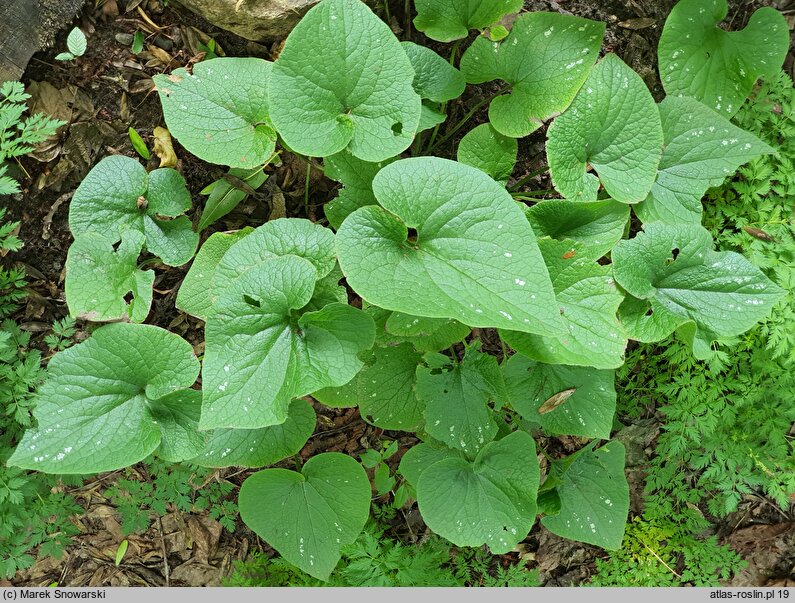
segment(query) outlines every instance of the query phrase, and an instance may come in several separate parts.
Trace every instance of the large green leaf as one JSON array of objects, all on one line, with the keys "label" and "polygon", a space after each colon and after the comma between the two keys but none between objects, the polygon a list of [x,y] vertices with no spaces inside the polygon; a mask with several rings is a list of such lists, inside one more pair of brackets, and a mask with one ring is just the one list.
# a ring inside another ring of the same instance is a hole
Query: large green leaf
[{"label": "large green leaf", "polygon": [[184,312],[205,320],[212,307],[209,284],[217,266],[226,252],[238,241],[254,230],[248,227],[232,233],[217,232],[209,237],[196,255],[190,269],[181,284],[175,302],[176,307]]},{"label": "large green leaf", "polygon": [[290,148],[304,155],[326,157],[348,148],[354,156],[367,161],[378,162],[399,154],[411,144],[420,118],[420,98],[413,89],[414,71],[408,58],[388,25],[375,16],[360,0],[324,0],[309,11],[289,35],[272,71],[269,89],[271,116],[279,133]]},{"label": "large green leaf", "polygon": [[374,340],[373,320],[360,310],[340,303],[333,303],[316,312],[297,313],[310,301],[318,272],[309,261],[290,255],[265,261],[247,271],[227,287],[215,303],[206,323],[206,350],[202,373],[204,392],[201,427],[205,429],[222,427],[252,429],[283,423],[287,417],[290,400],[326,387],[338,387],[350,381],[363,366],[357,354],[371,347]]},{"label": "large green leaf", "polygon": [[439,103],[445,102],[459,97],[464,91],[466,84],[465,80],[460,71],[431,49],[411,42],[401,42],[402,46],[411,63],[415,73],[413,84],[415,91],[424,99]]},{"label": "large green leaf", "polygon": [[700,224],[702,212],[701,199],[708,188],[721,184],[726,177],[734,173],[739,166],[764,153],[773,153],[773,149],[752,134],[735,126],[729,121],[694,99],[686,97],[668,97],[659,104],[664,136],[664,148],[656,180],[646,200],[634,207],[635,212],[644,223],[660,221],[672,224],[683,223]]},{"label": "large green leaf", "polygon": [[549,435],[571,435],[583,437],[606,439],[610,437],[616,405],[616,393],[614,387],[614,372],[610,370],[600,370],[589,368],[547,364],[536,362],[520,354],[514,354],[502,367],[511,406],[526,419],[540,425]]},{"label": "large green leaf", "polygon": [[590,202],[573,202],[569,200],[550,199],[540,202],[527,209],[526,213],[535,233],[539,237],[547,236],[561,241],[569,239],[582,244],[582,252],[589,257],[597,259],[605,255],[622,237],[630,216],[630,210],[628,206],[610,199]]},{"label": "large green leaf", "polygon": [[662,339],[678,328],[685,339],[692,342],[695,357],[706,358],[711,340],[740,335],[769,313],[772,305],[785,293],[742,255],[732,252],[716,252],[709,232],[697,225],[669,225],[655,222],[646,225],[633,239],[618,242],[612,253],[615,278],[626,291],[640,301],[630,300],[622,306],[621,319],[628,326],[630,338],[646,341]]},{"label": "large green leaf", "polygon": [[371,489],[365,470],[351,457],[333,452],[316,455],[306,463],[300,473],[282,469],[267,469],[250,476],[241,487],[238,501],[241,517],[250,528],[279,552],[284,559],[316,578],[326,580],[340,559],[340,548],[355,541],[369,517]]},{"label": "large green leaf", "polygon": [[523,6],[522,0],[415,0],[417,15],[414,20],[415,27],[429,37],[437,41],[446,42],[466,37],[470,29],[482,29],[497,22],[506,14],[518,12]]},{"label": "large green leaf", "polygon": [[516,20],[508,37],[500,42],[493,42],[482,36],[477,38],[461,58],[461,70],[469,83],[476,84],[498,79],[510,84],[510,93],[497,97],[489,106],[489,119],[495,129],[506,136],[517,137],[526,136],[540,127],[544,121],[564,111],[571,103],[597,58],[605,27],[604,23],[556,13],[534,12],[522,15]]},{"label": "large green leaf", "polygon": [[411,432],[419,428],[423,421],[423,412],[424,404],[415,396],[416,371],[422,357],[408,342],[395,346],[375,346],[373,353],[357,376],[347,384],[339,388],[332,388],[315,392],[314,396],[320,401],[331,406],[359,406],[361,415],[367,421],[383,429],[397,430]]},{"label": "large green leaf", "polygon": [[165,119],[170,131],[189,152],[208,162],[242,168],[254,168],[266,163],[274,151],[277,136],[269,116],[268,91],[272,63],[259,58],[229,58],[223,57],[193,64],[192,73],[182,68],[174,70],[170,75],[156,75],[153,79],[159,93]]},{"label": "large green leaf", "polygon": [[516,162],[518,150],[518,143],[516,139],[502,135],[489,124],[481,124],[470,131],[460,141],[457,152],[457,158],[459,162],[481,169],[495,180],[503,184],[507,183]]},{"label": "large green leaf", "polygon": [[214,431],[198,456],[191,461],[201,466],[214,467],[240,466],[245,467],[264,467],[275,463],[285,458],[298,453],[313,433],[316,423],[316,415],[311,405],[303,399],[296,399],[291,402],[287,418],[284,423],[258,429],[219,429]]},{"label": "large green leaf", "polygon": [[480,546],[486,543],[493,554],[506,554],[526,537],[535,521],[537,507],[536,498],[539,482],[539,472],[535,443],[526,432],[515,432],[498,441],[487,444],[472,462],[457,458],[447,458],[434,463],[419,475],[417,490],[418,505],[423,518],[430,529],[459,546]]},{"label": "large green leaf", "polygon": [[417,370],[416,395],[425,402],[425,431],[434,438],[450,447],[459,449],[471,457],[475,457],[480,450],[494,438],[497,432],[497,425],[492,418],[488,403],[496,397],[497,393],[487,379],[488,372],[496,370],[496,358],[469,349],[461,363],[452,363],[448,357],[440,354],[428,354],[426,367],[420,366]]},{"label": "large green leaf", "polygon": [[[659,112],[653,98],[641,77],[614,54],[608,54],[591,71],[568,110],[557,118],[549,128],[546,147],[551,176],[555,187],[564,197],[581,201],[596,201],[600,183],[612,198],[623,203],[636,203],[646,198],[655,179],[662,151],[663,135]],[[597,173],[598,177],[588,171],[590,166]]]},{"label": "large green leaf", "polygon": [[717,110],[729,119],[738,111],[759,77],[773,77],[782,65],[790,45],[789,29],[782,15],[770,7],[762,7],[752,15],[745,29],[733,32],[726,31],[716,25],[727,16],[728,6],[727,0],[681,0],[673,9],[667,18],[658,46],[659,68],[664,89],[669,96],[690,96]]},{"label": "large green leaf", "polygon": [[551,276],[557,299],[557,308],[566,325],[567,331],[564,335],[546,336],[503,330],[499,332],[506,343],[526,356],[545,363],[590,366],[602,369],[617,368],[623,364],[627,337],[616,315],[623,298],[612,276],[611,267],[596,263],[584,252],[581,244],[575,244],[571,241],[558,241],[550,239],[541,239],[539,245]]},{"label": "large green leaf", "polygon": [[[96,322],[130,319],[134,322],[143,322],[148,314],[153,296],[152,288],[155,275],[152,270],[144,271],[138,269],[138,258],[144,243],[144,235],[135,231],[129,231],[122,236],[122,241],[117,250],[113,248],[114,240],[95,232],[89,232],[77,237],[69,249],[66,262],[65,293],[71,316]],[[129,303],[125,298],[128,293],[133,295]]]},{"label": "large green leaf", "polygon": [[[441,158],[422,157],[397,161],[383,168],[374,178],[373,187],[380,205],[360,208],[348,216],[336,234],[339,261],[348,283],[364,300],[383,308],[429,317],[452,318],[471,326],[516,328],[523,331],[549,334],[561,331],[562,322],[554,302],[554,294],[531,228],[522,212],[504,189],[480,170]],[[408,228],[416,229],[416,239],[409,236]]]},{"label": "large green leaf", "polygon": [[329,229],[305,219],[291,218],[281,218],[263,224],[243,239],[235,243],[222,257],[210,279],[210,300],[213,301],[226,290],[241,274],[264,261],[288,255],[298,256],[309,261],[317,269],[317,278],[320,279],[330,274],[336,265],[336,257],[334,235]]},{"label": "large green leaf", "polygon": [[[194,404],[196,400],[179,393],[194,383],[199,371],[199,364],[189,342],[156,326],[122,323],[115,323],[98,328],[89,339],[55,355],[48,365],[48,378],[39,390],[34,414],[38,427],[28,430],[7,464],[39,471],[62,474],[83,474],[115,470],[141,461],[157,449],[162,441],[170,437],[181,417],[186,417],[190,428],[190,409],[178,413],[174,403]],[[167,425],[161,425],[157,419],[162,416],[172,416]],[[176,442],[171,448],[180,449]]]},{"label": "large green leaf", "polygon": [[387,162],[381,162],[373,163],[364,161],[355,157],[348,151],[343,151],[324,159],[324,175],[343,184],[343,188],[339,190],[338,196],[322,207],[332,229],[338,229],[346,217],[355,210],[368,205],[378,205],[372,189],[372,181],[375,176]]},{"label": "large green leaf", "polygon": [[548,530],[562,537],[599,546],[611,550],[619,549],[622,543],[629,506],[629,489],[624,472],[625,448],[619,441],[612,441],[595,451],[585,450],[579,453],[562,475],[562,483],[557,489],[561,504],[560,513],[544,517],[540,521]]},{"label": "large green leaf", "polygon": [[89,173],[74,193],[69,210],[69,226],[75,238],[90,231],[100,233],[117,243],[126,231],[137,231],[145,236],[147,250],[161,258],[167,265],[179,266],[190,260],[198,244],[198,236],[192,229],[190,219],[181,215],[191,208],[191,197],[181,175],[171,168],[156,169],[149,174],[135,159],[117,155],[104,158]]}]

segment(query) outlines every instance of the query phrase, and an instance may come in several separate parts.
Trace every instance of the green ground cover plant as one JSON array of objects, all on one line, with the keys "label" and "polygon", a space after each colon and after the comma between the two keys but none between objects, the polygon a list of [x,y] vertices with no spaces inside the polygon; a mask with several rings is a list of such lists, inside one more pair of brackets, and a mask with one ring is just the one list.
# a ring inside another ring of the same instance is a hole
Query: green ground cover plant
[{"label": "green ground cover plant", "polygon": [[[464,39],[472,29],[489,29],[467,46],[456,69],[457,41],[449,62],[429,49],[401,43],[384,23],[360,0],[321,0],[294,28],[275,62],[252,58],[216,58],[154,78],[170,131],[190,153],[226,167],[237,181],[255,177],[280,151],[322,160],[325,171],[343,187],[327,210],[328,227],[302,218],[282,218],[232,233],[215,233],[202,244],[190,221],[191,197],[183,178],[170,167],[147,172],[134,158],[104,158],[88,175],[70,201],[69,225],[75,237],[67,262],[66,295],[72,316],[100,324],[88,339],[53,356],[34,411],[35,423],[19,441],[8,465],[50,473],[84,474],[125,468],[154,454],[167,463],[258,468],[239,489],[240,518],[289,563],[320,582],[350,570],[376,544],[361,541],[371,512],[372,484],[360,461],[339,452],[320,452],[302,464],[269,467],[299,452],[315,428],[315,410],[307,397],[330,407],[358,407],[364,420],[379,428],[415,434],[418,443],[402,453],[393,496],[417,507],[430,530],[459,548],[486,546],[493,554],[509,553],[526,537],[537,521],[561,537],[615,550],[623,543],[629,506],[624,445],[611,437],[616,409],[615,371],[624,371],[627,346],[673,341],[681,364],[729,357],[719,346],[747,335],[781,303],[790,284],[714,237],[701,223],[714,209],[701,210],[702,195],[749,161],[764,161],[776,148],[712,101],[718,84],[732,90],[732,108],[740,106],[758,77],[780,68],[786,52],[785,21],[776,11],[758,12],[743,32],[715,31],[714,22],[682,21],[682,11],[696,9],[721,19],[725,0],[683,0],[669,17],[659,49],[667,97],[657,104],[641,78],[613,53],[599,57],[605,24],[577,17],[543,12],[521,14],[509,32],[490,26],[521,3],[482,0],[459,12],[453,0],[417,1],[416,28],[441,41]],[[147,323],[154,275],[142,253],[175,267],[195,259],[177,297],[177,308],[205,321],[205,352],[200,362],[187,340]],[[517,140],[546,125],[549,174],[560,200],[506,187],[517,157]],[[440,138],[446,104],[472,85],[498,87]],[[434,154],[488,102],[489,123],[470,128],[457,148],[458,161]],[[223,193],[204,209],[202,229],[230,211],[244,196]],[[567,456],[540,445],[546,435],[581,437],[578,450]],[[686,65],[698,61],[724,76],[690,82]],[[675,34],[704,40],[669,52],[667,40]],[[721,69],[741,42],[747,48],[736,71]],[[378,574],[401,584],[398,565]]]}]

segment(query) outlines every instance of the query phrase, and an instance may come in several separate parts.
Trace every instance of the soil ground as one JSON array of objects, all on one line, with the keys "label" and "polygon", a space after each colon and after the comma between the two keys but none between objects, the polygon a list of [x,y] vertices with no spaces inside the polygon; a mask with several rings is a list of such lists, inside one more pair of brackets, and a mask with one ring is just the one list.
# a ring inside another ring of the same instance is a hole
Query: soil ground
[{"label": "soil ground", "polygon": [[[60,63],[52,58],[65,44],[66,30],[59,34],[54,49],[34,55],[22,81],[34,95],[33,107],[69,120],[52,146],[22,160],[24,192],[8,204],[10,219],[20,220],[24,250],[3,261],[24,265],[29,276],[31,297],[17,319],[40,340],[53,321],[67,314],[63,287],[65,255],[72,240],[67,223],[70,196],[92,166],[106,155],[118,153],[136,157],[126,132],[131,125],[151,146],[153,128],[165,125],[151,77],[198,60],[199,42],[213,38],[227,55],[272,58],[280,43],[269,46],[251,43],[218,29],[171,3],[166,8],[160,0],[106,0],[99,8],[87,7],[78,23],[88,34],[88,52],[75,62]],[[217,585],[231,570],[233,561],[268,547],[239,521],[237,531],[231,535],[206,514],[184,514],[174,510],[154,522],[146,533],[129,536],[130,547],[121,566],[114,565],[115,550],[122,539],[118,514],[102,494],[122,473],[104,474],[70,491],[85,508],[85,514],[76,519],[82,531],[61,560],[45,559],[17,575],[13,583],[28,585]],[[617,53],[643,77],[657,99],[664,96],[657,76],[656,49],[662,25],[675,0],[527,0],[525,9],[563,12],[607,22],[603,51]],[[734,580],[738,584],[763,584],[769,577],[794,566],[795,518],[781,515],[762,500],[743,504],[741,513],[715,525],[715,531],[750,561],[750,567]],[[305,163],[287,155],[280,166],[270,169],[267,185],[203,234],[203,240],[215,231],[258,225],[280,214],[323,221],[322,204],[334,197],[336,186],[315,169],[310,172],[311,193],[308,213],[304,206]],[[595,559],[606,554],[599,549],[555,537],[537,524],[522,547],[546,585],[575,585],[588,581]],[[355,410],[335,410],[316,405],[319,415],[318,430],[300,454],[304,459],[321,451],[343,451],[354,455],[377,445],[384,432],[365,423]],[[173,301],[188,267],[172,268],[157,264],[153,309],[147,321],[178,332],[202,352],[203,323],[176,310]],[[223,171],[194,158],[174,141],[179,170],[185,177],[197,209],[205,199],[197,193]],[[513,175],[517,179],[543,165],[544,130],[520,141],[520,161]],[[636,442],[641,461],[651,454],[660,423],[653,415],[634,427],[641,435]],[[446,56],[450,46],[434,43],[406,25],[406,17],[398,7],[391,24],[399,36],[429,45]],[[743,26],[759,2],[732,2],[728,20],[733,28]],[[422,523],[415,510],[395,519],[394,534],[405,539]],[[634,513],[642,507],[643,463],[629,469]],[[455,123],[477,99],[470,89],[460,100],[451,104],[449,123]],[[130,41],[137,30],[148,32],[146,50],[137,56],[130,53]],[[217,471],[212,478],[240,484],[247,474],[230,469]],[[772,4],[795,21],[795,2],[784,0]],[[452,156],[462,131],[439,148],[439,154]],[[531,185],[537,189],[552,188],[540,177]],[[134,468],[139,479],[148,479],[144,465]],[[86,325],[79,323],[78,339],[86,337]],[[793,73],[792,53],[784,68]],[[412,436],[402,436],[401,444],[414,443]],[[159,163],[154,153],[150,165]],[[516,553],[505,557],[516,562]]]}]

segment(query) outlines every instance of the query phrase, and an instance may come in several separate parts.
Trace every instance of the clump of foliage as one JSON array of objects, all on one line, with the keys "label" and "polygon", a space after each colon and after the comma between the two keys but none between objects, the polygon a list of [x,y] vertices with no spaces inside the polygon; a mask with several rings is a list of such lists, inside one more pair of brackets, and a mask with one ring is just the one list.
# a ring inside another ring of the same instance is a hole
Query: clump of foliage
[{"label": "clump of foliage", "polygon": [[[189,217],[191,194],[175,169],[146,170],[132,158],[110,156],[96,165],[73,195],[68,222],[75,238],[67,260],[66,295],[72,316],[109,324],[96,329],[88,340],[54,355],[35,410],[38,426],[27,431],[9,462],[17,466],[49,472],[84,473],[124,468],[154,454],[167,463],[187,461],[204,467],[268,467],[300,451],[315,428],[315,411],[306,396],[331,407],[358,407],[364,420],[381,429],[414,433],[421,442],[404,452],[398,469],[406,505],[414,499],[429,530],[456,545],[504,554],[514,550],[538,521],[559,536],[609,549],[621,547],[629,505],[622,443],[611,438],[616,407],[615,370],[623,371],[628,342],[676,342],[677,363],[716,362],[715,345],[745,335],[786,295],[762,269],[737,252],[719,247],[702,224],[702,195],[748,162],[775,151],[767,141],[729,121],[736,109],[711,106],[714,86],[767,74],[758,64],[781,66],[788,43],[785,21],[776,11],[764,11],[765,33],[744,29],[748,47],[764,47],[763,59],[748,51],[743,71],[703,80],[732,49],[714,23],[682,17],[713,2],[684,0],[669,17],[663,39],[679,30],[714,47],[705,60],[701,45],[659,49],[669,96],[657,104],[641,78],[613,53],[598,60],[605,24],[567,15],[534,12],[518,15],[510,31],[492,28],[449,62],[425,47],[400,43],[387,25],[359,0],[322,0],[292,30],[277,60],[218,57],[155,79],[169,130],[196,157],[229,167],[230,193],[205,208],[205,226],[232,209],[261,178],[261,169],[283,149],[305,158],[322,158],[327,175],[343,184],[340,194],[324,208],[329,226],[292,217],[209,237],[196,255],[175,303],[179,309],[205,321],[205,351],[201,364],[187,340],[146,323],[155,274],[138,263],[144,250],[177,267],[191,260],[200,241]],[[247,477],[238,494],[241,519],[289,563],[318,580],[328,581],[371,517],[372,484],[362,465],[351,456],[329,451],[313,456],[296,469],[265,468]],[[442,40],[459,39],[508,13],[477,1],[464,16],[453,0],[418,3],[417,27]],[[538,191],[505,189],[517,159],[517,141],[550,120],[546,149],[551,181],[562,198],[538,201]],[[505,82],[438,138],[447,105],[472,84]],[[440,149],[488,101],[490,125],[467,132],[454,159],[417,154]],[[548,462],[540,465],[538,443],[563,434],[583,438],[588,443],[567,457],[542,449]],[[404,545],[371,542],[345,568],[357,568]],[[397,498],[397,479],[382,468],[385,450],[375,464],[379,493]],[[380,567],[366,574],[396,581],[398,569]],[[691,76],[686,65],[695,57],[706,65]],[[630,230],[632,212],[643,223],[642,231]],[[348,303],[351,290],[362,303]]]},{"label": "clump of foliage", "polygon": [[0,195],[7,195],[19,192],[19,185],[11,176],[7,175],[7,160],[22,156],[33,150],[33,145],[42,142],[55,133],[57,129],[66,122],[53,119],[41,113],[23,118],[27,108],[25,102],[31,96],[24,92],[24,86],[18,81],[6,81],[0,87]]},{"label": "clump of foliage", "polygon": [[739,568],[737,556],[711,538],[699,539],[696,535],[710,525],[696,506],[703,504],[713,516],[722,517],[736,510],[744,496],[766,496],[786,510],[795,491],[795,448],[789,434],[795,415],[791,402],[795,394],[795,341],[792,326],[795,315],[795,299],[792,294],[795,269],[795,203],[792,196],[795,191],[795,111],[792,82],[786,74],[780,73],[762,82],[734,118],[734,122],[766,142],[778,152],[754,159],[720,185],[706,193],[704,224],[716,234],[717,247],[742,253],[788,293],[773,306],[770,316],[743,336],[727,341],[704,362],[693,359],[685,346],[674,340],[633,350],[619,376],[619,411],[633,417],[656,405],[664,417],[664,424],[647,477],[647,506],[642,518],[637,518],[620,551],[601,563],[594,584],[643,584],[660,586],[682,582],[713,586]]},{"label": "clump of foliage", "polygon": [[510,587],[538,586],[537,572],[527,570],[521,563],[508,566],[494,565],[494,558],[483,549],[456,549],[439,537],[432,536],[416,544],[407,545],[386,535],[384,526],[374,522],[369,522],[354,542],[341,548],[341,560],[326,582],[312,577],[281,558],[255,552],[248,561],[235,563],[235,571],[224,584],[228,586],[263,586],[270,587],[293,586],[386,587],[455,587],[459,586]]}]

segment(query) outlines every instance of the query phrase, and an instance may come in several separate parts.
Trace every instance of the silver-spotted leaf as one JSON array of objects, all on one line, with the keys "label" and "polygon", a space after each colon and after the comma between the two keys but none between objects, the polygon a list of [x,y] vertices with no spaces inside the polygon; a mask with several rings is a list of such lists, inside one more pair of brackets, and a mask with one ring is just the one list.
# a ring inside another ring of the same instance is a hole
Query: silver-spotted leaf
[{"label": "silver-spotted leaf", "polygon": [[763,7],[754,12],[744,30],[727,31],[717,26],[727,16],[728,6],[727,0],[680,0],[667,18],[658,46],[658,60],[662,83],[667,95],[693,97],[730,118],[739,110],[758,78],[775,76],[780,69],[790,45],[789,29],[783,16],[773,8]]},{"label": "silver-spotted leaf", "polygon": [[278,551],[285,560],[318,579],[327,580],[340,558],[340,547],[354,542],[363,528],[369,515],[371,491],[369,480],[363,468],[351,457],[333,452],[320,454],[309,459],[300,473],[282,469],[266,469],[250,476],[241,486],[238,503],[242,519],[252,530]]},{"label": "silver-spotted leaf", "polygon": [[477,38],[462,56],[461,70],[469,83],[476,84],[498,79],[510,84],[510,92],[494,99],[489,107],[489,119],[495,129],[506,136],[523,137],[538,129],[543,122],[564,111],[571,103],[597,58],[605,27],[604,23],[556,13],[534,12],[524,14],[517,18],[508,37],[500,42],[493,42],[482,36]]},{"label": "silver-spotted leaf", "polygon": [[635,213],[644,223],[660,221],[672,224],[700,224],[702,213],[701,199],[708,188],[719,185],[741,165],[762,154],[774,152],[772,148],[750,133],[735,126],[728,120],[694,99],[687,97],[674,97],[668,96],[659,105],[664,137],[664,147],[656,180],[646,200],[634,206]]},{"label": "silver-spotted leaf", "polygon": [[425,431],[434,438],[452,448],[459,449],[472,458],[497,435],[497,423],[493,420],[488,403],[497,397],[498,393],[487,378],[488,373],[496,370],[497,363],[494,357],[469,349],[461,363],[450,363],[449,358],[441,354],[429,355],[428,366],[421,366],[416,369],[416,393],[418,398],[424,402]]},{"label": "silver-spotted leaf", "polygon": [[704,359],[709,353],[709,343],[716,339],[735,336],[745,332],[769,313],[773,305],[785,293],[742,255],[734,252],[716,252],[709,232],[698,225],[671,225],[655,222],[646,225],[633,239],[618,242],[612,254],[615,279],[631,295],[644,303],[633,301],[622,307],[621,319],[629,328],[629,337],[647,341],[650,334],[662,338],[678,329],[687,341],[692,342],[695,356]]},{"label": "silver-spotted leaf", "polygon": [[192,458],[203,448],[206,436],[198,431],[198,426],[201,410],[202,394],[200,390],[190,389],[182,389],[167,395],[157,400],[157,404],[150,406],[150,411],[162,434],[161,442],[156,452],[159,457],[169,462],[181,462]]},{"label": "silver-spotted leaf", "polygon": [[352,379],[363,365],[357,354],[373,346],[374,328],[372,319],[360,310],[340,303],[329,304],[319,311],[298,313],[311,300],[318,272],[308,260],[288,255],[264,261],[245,272],[222,292],[215,303],[206,323],[206,349],[202,372],[204,394],[201,424],[202,429],[217,428],[253,429],[284,423],[291,400],[325,387],[339,387]]},{"label": "silver-spotted leaf", "polygon": [[487,444],[472,462],[459,458],[446,458],[436,462],[420,473],[417,485],[417,498],[420,512],[429,529],[459,546],[479,546],[486,544],[494,555],[507,553],[526,537],[535,522],[537,506],[536,499],[539,482],[539,469],[534,441],[526,432],[517,431],[497,441]]},{"label": "silver-spotted leaf", "polygon": [[414,20],[414,24],[417,29],[432,39],[443,42],[447,42],[457,39],[465,38],[471,29],[483,29],[497,22],[506,14],[518,12],[522,7],[522,0],[415,0],[417,15]]},{"label": "silver-spotted leaf", "polygon": [[414,70],[400,43],[387,25],[359,0],[324,0],[309,11],[289,35],[271,74],[269,90],[271,117],[285,143],[296,152],[313,157],[327,157],[348,148],[354,156],[367,161],[378,162],[397,155],[411,145],[420,117],[420,96],[413,90]]},{"label": "silver-spotted leaf", "polygon": [[[556,189],[566,198],[581,201],[596,201],[600,183],[612,198],[623,203],[636,203],[646,198],[655,179],[662,151],[663,137],[659,111],[643,79],[614,54],[608,54],[591,71],[568,110],[557,118],[549,128],[546,146],[551,176]],[[597,173],[598,177],[590,172],[590,167]]]},{"label": "silver-spotted leaf", "polygon": [[[139,462],[155,451],[175,425],[161,426],[157,419],[179,400],[191,405],[196,401],[175,393],[190,387],[195,381],[199,371],[199,363],[189,343],[178,336],[155,326],[115,322],[97,329],[88,340],[56,354],[48,364],[48,378],[39,390],[34,414],[38,428],[27,430],[8,464],[38,471],[61,474],[83,474],[114,470]],[[177,444],[166,444],[177,450],[182,448]],[[180,415],[171,414],[177,422]]]},{"label": "silver-spotted leaf", "polygon": [[625,448],[619,441],[612,441],[597,450],[585,450],[579,453],[561,477],[562,483],[557,489],[561,504],[560,513],[541,518],[542,525],[555,534],[572,540],[592,544],[611,550],[620,549],[623,540],[629,505],[629,489],[624,472]]},{"label": "silver-spotted leaf", "polygon": [[566,325],[567,332],[563,335],[544,336],[501,329],[500,334],[506,343],[526,356],[545,363],[587,366],[603,369],[617,368],[623,364],[627,336],[616,315],[623,298],[612,276],[611,267],[596,263],[583,249],[581,244],[550,239],[540,239],[539,245],[550,273],[556,295],[558,312]]},{"label": "silver-spotted leaf", "polygon": [[272,62],[257,58],[239,58],[221,57],[193,64],[191,74],[184,68],[176,69],[169,75],[157,75],[153,78],[159,94],[165,119],[171,134],[192,154],[208,162],[242,168],[254,168],[266,163],[274,152],[277,135],[269,116],[268,91]]},{"label": "silver-spotted leaf", "polygon": [[[550,334],[562,331],[562,322],[554,302],[554,294],[531,228],[522,212],[503,187],[479,170],[453,161],[431,157],[403,159],[384,167],[374,178],[373,188],[380,205],[360,208],[348,216],[339,229],[336,238],[340,265],[350,286],[366,301],[383,308],[433,318],[451,318],[472,326],[515,328],[524,331]],[[416,239],[409,235],[409,228],[417,229]]]},{"label": "silver-spotted leaf", "polygon": [[191,461],[197,464],[208,467],[224,467],[235,466],[256,468],[268,466],[299,452],[313,433],[316,423],[316,415],[311,405],[303,399],[294,399],[290,405],[287,418],[284,423],[257,429],[220,429],[214,430],[198,456]]},{"label": "silver-spotted leaf", "polygon": [[[138,269],[138,258],[144,243],[143,233],[132,230],[122,234],[122,241],[116,251],[113,246],[115,241],[97,232],[89,232],[77,237],[69,249],[66,262],[65,293],[71,316],[95,322],[126,320],[141,322],[145,320],[149,312],[153,296],[154,271]],[[129,293],[133,297],[128,303],[125,298]]]},{"label": "silver-spotted leaf", "polygon": [[546,364],[534,361],[520,354],[514,354],[502,367],[511,406],[526,419],[539,425],[550,435],[570,435],[582,437],[606,439],[610,437],[616,405],[616,393],[614,387],[614,372],[610,370],[600,370],[586,367]]},{"label": "silver-spotted leaf", "polygon": [[168,265],[177,266],[188,262],[198,246],[198,236],[193,230],[189,219],[182,215],[191,208],[191,198],[181,174],[170,168],[157,169],[148,174],[142,165],[132,158],[117,155],[104,158],[89,173],[74,193],[69,210],[69,227],[75,237],[90,232],[98,232],[118,243],[126,231],[136,231],[144,235],[147,250],[161,258]]},{"label": "silver-spotted leaf", "polygon": [[437,462],[449,458],[460,459],[464,459],[463,455],[459,450],[451,449],[432,440],[417,444],[411,447],[403,456],[400,461],[399,470],[409,484],[416,489],[420,477],[423,472]]}]

